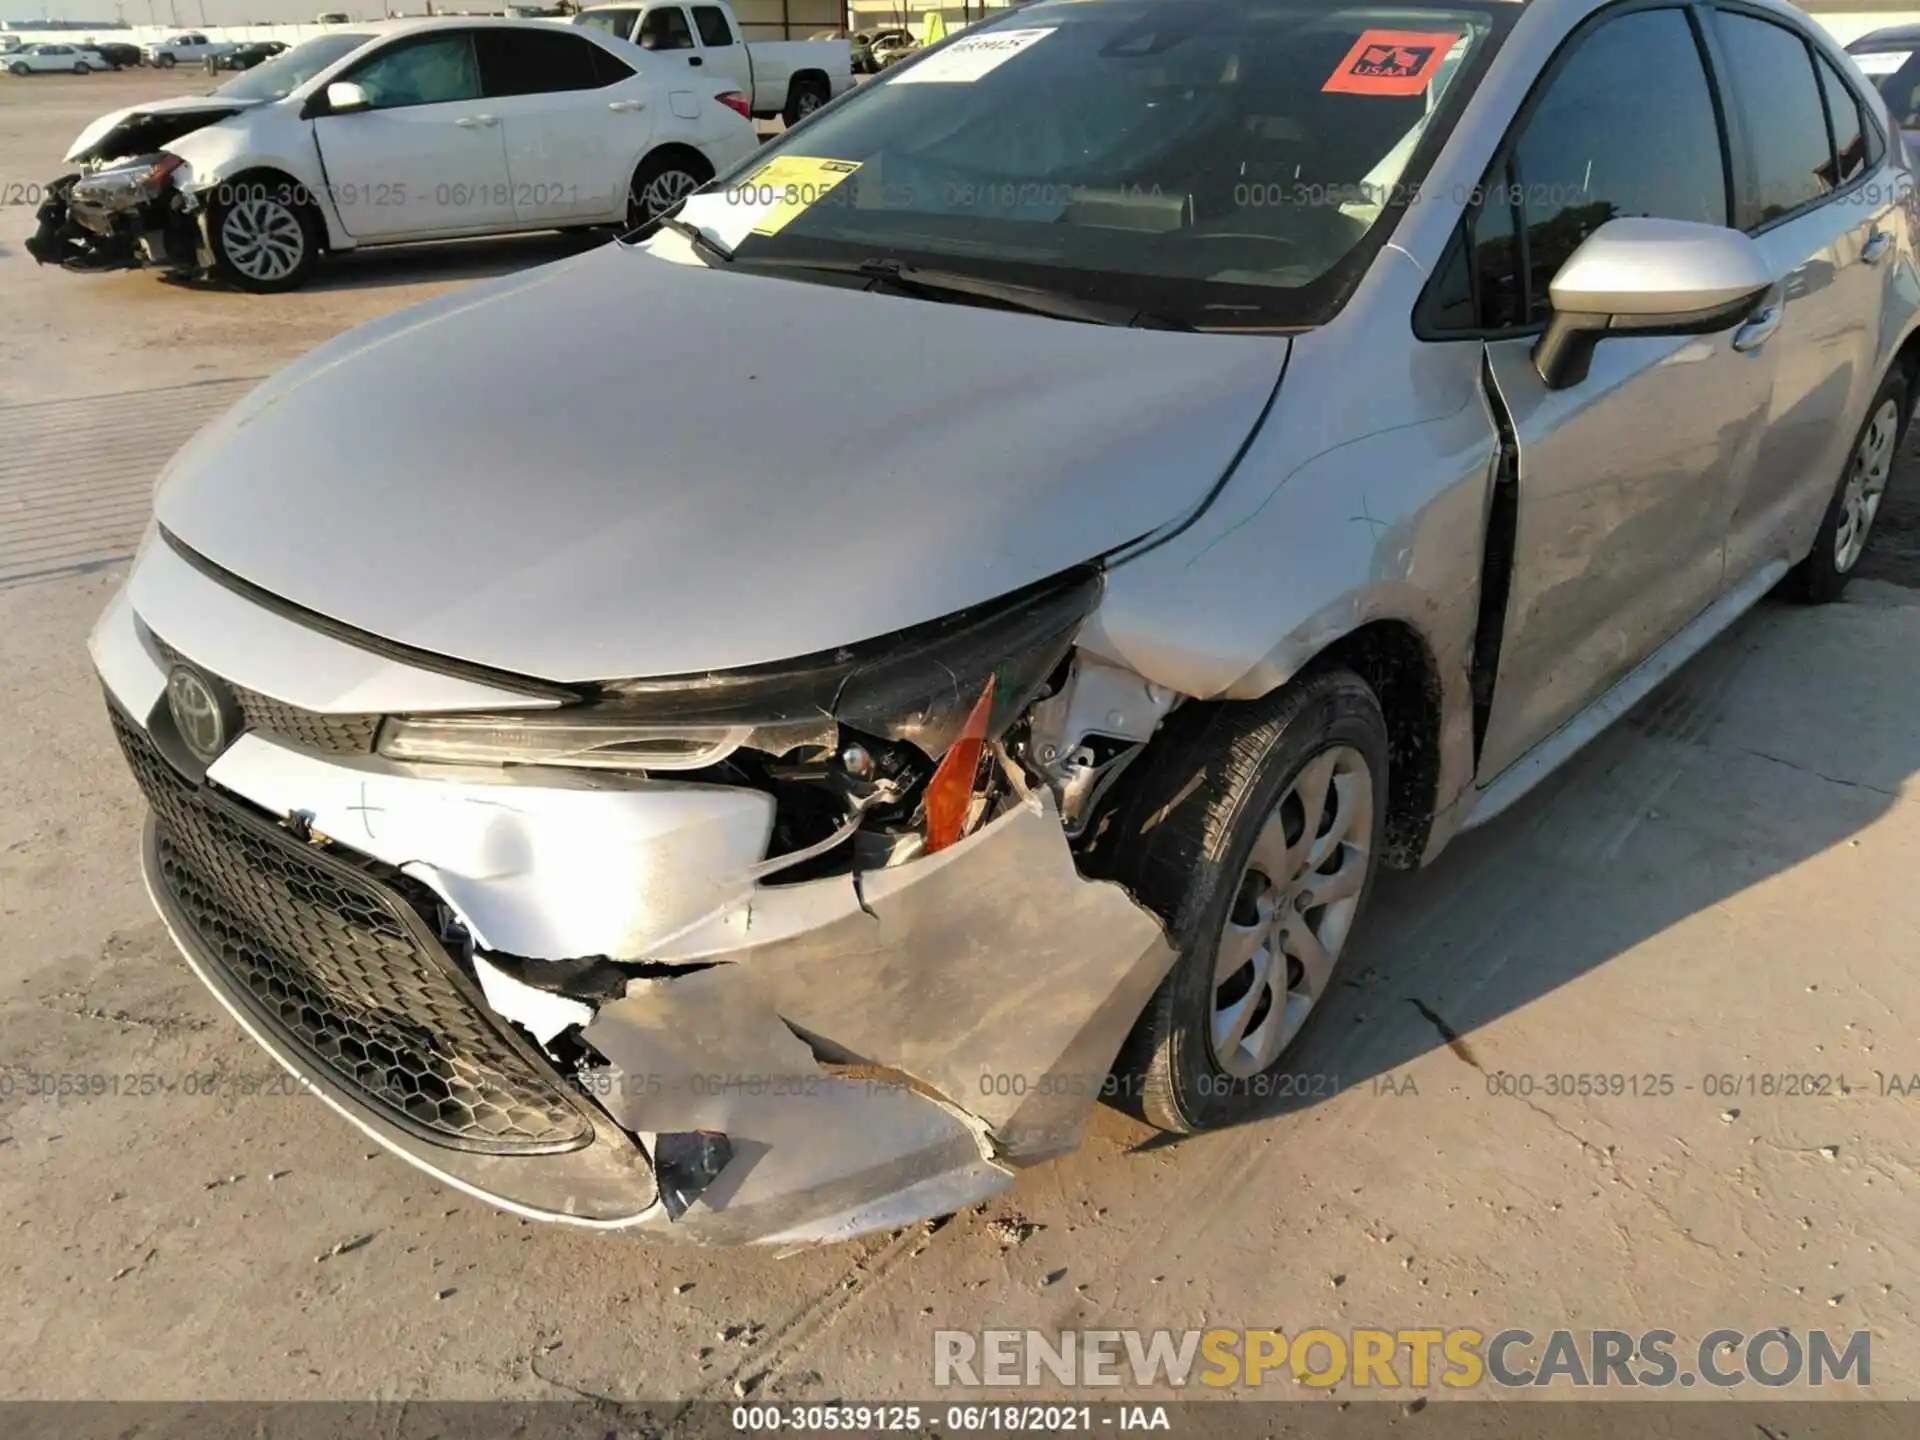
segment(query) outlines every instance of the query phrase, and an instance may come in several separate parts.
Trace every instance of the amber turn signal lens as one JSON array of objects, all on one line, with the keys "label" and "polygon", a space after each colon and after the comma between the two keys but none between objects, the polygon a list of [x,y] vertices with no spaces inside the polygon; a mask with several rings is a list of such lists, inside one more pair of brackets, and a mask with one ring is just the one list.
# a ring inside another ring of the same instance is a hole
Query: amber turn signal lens
[{"label": "amber turn signal lens", "polygon": [[968,717],[961,735],[946,752],[928,783],[925,794],[927,854],[946,848],[960,839],[972,797],[991,712],[995,682],[991,675]]}]

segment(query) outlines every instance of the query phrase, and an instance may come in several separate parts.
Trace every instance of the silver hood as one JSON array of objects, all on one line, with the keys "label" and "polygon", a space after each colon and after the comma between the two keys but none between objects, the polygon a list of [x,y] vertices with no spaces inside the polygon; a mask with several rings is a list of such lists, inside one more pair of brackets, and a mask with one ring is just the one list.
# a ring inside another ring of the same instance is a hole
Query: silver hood
[{"label": "silver hood", "polygon": [[1206,498],[1256,423],[1281,374],[1287,341],[1104,327],[673,263],[632,247],[615,246],[426,303],[338,337],[265,384],[176,456],[155,499],[159,523],[214,563],[285,599],[392,641],[537,678],[584,681],[730,668],[818,652],[940,617],[1103,554],[1188,513]]}]

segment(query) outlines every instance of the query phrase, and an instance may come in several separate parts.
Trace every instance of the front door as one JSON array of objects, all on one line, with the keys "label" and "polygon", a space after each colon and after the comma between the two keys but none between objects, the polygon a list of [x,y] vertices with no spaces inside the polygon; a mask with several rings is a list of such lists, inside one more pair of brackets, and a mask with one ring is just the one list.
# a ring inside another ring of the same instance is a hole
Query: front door
[{"label": "front door", "polygon": [[[1548,390],[1532,364],[1536,332],[1488,342],[1488,361],[1511,424],[1519,462],[1516,542],[1501,652],[1480,761],[1484,784],[1573,717],[1714,601],[1723,582],[1724,520],[1730,496],[1746,473],[1766,415],[1773,357],[1761,331],[1747,327],[1706,337],[1609,337],[1596,346],[1586,378],[1561,390]],[[1494,193],[1508,197],[1522,243],[1505,250],[1525,257],[1519,279],[1528,323],[1545,324],[1550,281],[1588,233],[1610,218],[1640,215],[1726,225],[1733,213],[1721,131],[1696,30],[1683,9],[1656,8],[1605,17],[1576,36],[1511,148],[1511,167]]]},{"label": "front door", "polygon": [[339,78],[362,86],[371,102],[370,108],[319,116],[313,122],[330,195],[348,233],[360,241],[512,229],[516,222],[500,121],[483,96],[471,31],[434,31],[402,39],[380,50]]}]

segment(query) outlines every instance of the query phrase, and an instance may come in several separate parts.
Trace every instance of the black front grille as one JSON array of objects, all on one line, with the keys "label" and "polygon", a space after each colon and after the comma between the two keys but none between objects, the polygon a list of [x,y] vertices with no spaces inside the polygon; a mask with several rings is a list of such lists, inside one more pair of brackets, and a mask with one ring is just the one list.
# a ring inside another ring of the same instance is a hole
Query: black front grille
[{"label": "black front grille", "polygon": [[217,965],[250,1011],[290,1049],[326,1070],[384,1118],[425,1140],[459,1149],[500,1154],[565,1152],[591,1143],[592,1125],[545,1063],[490,1022],[475,989],[400,895],[355,863],[300,841],[283,828],[178,775],[144,734],[110,705],[117,738],[155,814],[156,880],[176,918],[191,927],[206,962]]},{"label": "black front grille", "polygon": [[[378,714],[357,713],[337,714],[310,711],[245,688],[221,677],[221,681],[232,692],[249,729],[307,750],[325,754],[358,755],[372,753],[382,717]],[[194,664],[158,636],[151,637],[169,665],[184,662]]]}]

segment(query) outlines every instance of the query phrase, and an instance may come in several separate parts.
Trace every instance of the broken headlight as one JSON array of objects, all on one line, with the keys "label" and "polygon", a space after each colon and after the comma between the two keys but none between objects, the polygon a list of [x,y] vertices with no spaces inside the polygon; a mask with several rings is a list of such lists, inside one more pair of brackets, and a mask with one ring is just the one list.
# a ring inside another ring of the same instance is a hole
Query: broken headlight
[{"label": "broken headlight", "polygon": [[546,765],[615,770],[681,771],[703,769],[719,763],[744,746],[779,756],[806,744],[831,747],[836,739],[833,725],[818,721],[784,725],[649,725],[621,717],[618,707],[583,706],[526,715],[461,715],[390,719],[382,727],[378,750],[392,759],[449,763]]},{"label": "broken headlight", "polygon": [[745,669],[602,684],[583,703],[523,714],[398,717],[384,722],[379,752],[400,760],[485,764],[531,764],[646,771],[705,770],[743,749],[779,757],[799,748],[834,749],[840,725],[868,736],[909,743],[931,759],[941,756],[959,739],[990,678],[995,684],[985,735],[995,737],[1020,714],[1063,657],[1101,590],[1100,572],[1087,566],[934,622],[798,660]]}]

